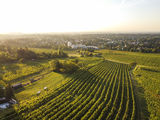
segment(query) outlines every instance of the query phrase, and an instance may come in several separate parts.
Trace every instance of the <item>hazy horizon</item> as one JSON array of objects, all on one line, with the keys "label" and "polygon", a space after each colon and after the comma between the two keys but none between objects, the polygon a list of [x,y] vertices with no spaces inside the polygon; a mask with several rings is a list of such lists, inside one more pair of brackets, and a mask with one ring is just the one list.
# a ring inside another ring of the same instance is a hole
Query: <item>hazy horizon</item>
[{"label": "hazy horizon", "polygon": [[0,23],[0,34],[12,33],[16,34],[25,33],[67,33],[76,32],[74,33],[81,32],[98,32],[121,33],[160,33],[160,15],[159,13],[160,9],[159,4],[160,6],[160,1],[158,0],[116,0],[67,0],[69,1],[61,0],[19,0],[10,1],[6,0],[4,1],[0,1],[0,12],[1,16]]}]

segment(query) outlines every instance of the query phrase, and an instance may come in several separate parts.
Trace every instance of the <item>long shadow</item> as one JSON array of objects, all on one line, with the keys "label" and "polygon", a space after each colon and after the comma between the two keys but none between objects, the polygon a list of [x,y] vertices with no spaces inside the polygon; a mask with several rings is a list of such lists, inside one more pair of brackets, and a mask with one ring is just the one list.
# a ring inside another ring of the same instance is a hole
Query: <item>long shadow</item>
[{"label": "long shadow", "polygon": [[40,70],[40,71],[33,73],[32,73],[28,75],[23,76],[12,80],[11,79],[10,83],[14,83],[22,80],[23,79],[25,79],[29,77],[33,76],[42,72],[44,70]]},{"label": "long shadow", "polygon": [[[64,74],[65,79],[66,78],[71,77],[69,78],[73,79],[72,83],[71,81],[69,81],[63,85],[62,85],[51,93],[49,94],[51,95],[47,96],[48,98],[44,101],[37,101],[37,102],[34,108],[31,109],[33,110],[37,109],[37,104],[39,108],[40,106],[45,104],[49,101],[56,97],[57,96],[61,95],[64,92],[68,92],[68,93],[70,96],[69,100],[71,103],[74,99],[74,97],[76,97],[82,94],[82,93],[85,94],[87,94],[83,92],[85,91],[83,89],[81,93],[79,91],[79,89],[78,89],[75,91],[74,92],[70,91],[71,92],[65,90],[70,87],[71,85],[73,89],[75,86],[75,90],[77,87],[81,87],[80,88],[84,85],[85,82],[91,83],[89,82],[94,82],[96,85],[98,82],[95,78],[100,79],[104,79],[102,78],[98,75],[92,73],[87,69],[81,69],[79,70],[74,73],[70,75],[68,75]],[[77,85],[79,86],[76,86],[76,84],[72,86],[72,84],[73,84],[77,81],[82,82],[82,86]],[[13,112],[15,115],[16,117],[17,115],[17,120],[20,119],[18,114],[17,114],[15,110],[13,110]],[[93,78],[91,81],[87,81],[89,80],[85,78],[88,76],[93,77]],[[20,91],[22,90],[24,89],[20,89]],[[9,120],[8,118],[5,120]],[[25,111],[26,110],[22,111],[25,112]]]},{"label": "long shadow", "polygon": [[14,69],[15,71],[19,69],[19,68],[20,67],[15,64],[11,63],[6,63],[8,64],[1,64],[0,67],[6,66],[4,67],[8,70],[10,70]]},{"label": "long shadow", "polygon": [[33,60],[29,60],[23,63],[24,64],[28,66],[33,66],[38,67],[39,66],[43,66],[43,63],[48,63],[48,60],[39,60],[31,61]]},{"label": "long shadow", "polygon": [[[87,82],[86,77],[85,79],[85,75],[90,76],[92,76],[94,78],[103,79],[101,77],[92,73],[87,69],[81,69],[79,70],[74,73],[70,75],[66,75],[65,73],[64,78],[66,78],[71,77],[69,78],[74,79],[74,82],[78,81],[83,82]],[[72,85],[72,83],[68,83],[71,81],[67,81],[69,82],[63,85],[56,89],[60,92],[58,93],[60,93],[64,92],[66,88],[67,88]],[[93,82],[95,82],[95,79],[92,79]],[[76,77],[79,76],[80,73],[81,73],[80,77]]]},{"label": "long shadow", "polygon": [[[31,109],[34,110],[38,107],[37,106],[39,107],[45,104],[51,100],[65,92],[68,92],[66,93],[70,96],[69,100],[71,103],[74,99],[74,97],[81,95],[83,91],[81,93],[77,90],[79,89],[75,90],[78,87],[80,87],[81,88],[84,84],[86,82],[90,82],[86,80],[88,79],[85,79],[85,76],[90,76],[94,78],[103,79],[100,76],[93,74],[89,71],[85,69],[80,69],[82,70],[79,70],[71,75],[70,76],[72,80],[73,78],[73,81],[72,82],[68,81],[68,82],[62,85],[58,88],[53,91],[53,93],[50,93],[49,96],[48,95],[45,101],[41,100],[43,101],[38,101],[35,106],[37,107]],[[76,81],[82,82],[82,86],[81,87],[79,85],[77,86],[75,85],[77,84],[73,85]],[[72,88],[76,88],[74,90],[74,92],[70,91],[71,92],[65,90],[71,86]],[[92,83],[93,82],[99,83],[94,79],[92,79]]]},{"label": "long shadow", "polygon": [[0,73],[3,74],[6,72],[2,70],[4,69],[3,68],[4,66],[5,70],[9,71],[13,71],[11,72],[16,73],[16,70],[20,69],[18,68],[20,67],[15,64],[9,63],[6,64],[0,64]]},{"label": "long shadow", "polygon": [[148,108],[146,98],[145,100],[145,95],[144,91],[145,91],[143,87],[137,82],[138,81],[134,79],[133,82],[135,95],[136,109],[136,120],[149,120],[150,113],[148,112]]},{"label": "long shadow", "polygon": [[21,88],[20,88],[16,90],[13,91],[16,93],[18,93],[24,91],[26,89],[23,87]]}]

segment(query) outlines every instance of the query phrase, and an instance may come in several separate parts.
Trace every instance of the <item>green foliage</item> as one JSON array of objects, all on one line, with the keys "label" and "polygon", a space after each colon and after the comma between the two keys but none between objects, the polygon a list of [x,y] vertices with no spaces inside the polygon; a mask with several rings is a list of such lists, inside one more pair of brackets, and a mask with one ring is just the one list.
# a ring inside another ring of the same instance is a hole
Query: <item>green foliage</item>
[{"label": "green foliage", "polygon": [[21,48],[17,50],[17,57],[18,59],[22,59],[22,58],[26,60],[31,59],[36,59],[37,58],[37,54],[36,53],[32,51],[27,48],[23,49],[24,48]]},{"label": "green foliage", "polygon": [[89,57],[93,56],[93,53],[90,51],[86,50],[84,51],[80,51],[81,58],[82,57]]},{"label": "green foliage", "polygon": [[71,61],[66,61],[68,62],[63,62],[62,65],[61,71],[60,72],[68,73],[72,73],[76,71],[79,67],[77,64]]},{"label": "green foliage", "polygon": [[60,62],[59,60],[53,60],[49,62],[49,64],[52,70],[56,72],[67,73],[72,73],[76,71],[79,67],[76,63],[79,62],[77,60],[67,61]]},{"label": "green foliage", "polygon": [[160,95],[160,90],[158,90],[156,91],[157,95]]},{"label": "green foliage", "polygon": [[[17,110],[17,111],[21,118],[27,120],[36,118],[41,119],[64,119],[68,120],[72,119],[74,120],[81,119],[85,120],[98,119],[111,119],[118,118],[131,119],[135,119],[135,108],[134,93],[131,78],[129,72],[130,67],[127,65],[108,61],[104,61],[93,67],[87,70],[83,70],[79,69],[78,71],[71,75],[72,76],[67,83],[62,86],[55,91],[52,91],[47,94],[41,96],[35,97],[29,100],[21,101]],[[70,63],[64,63],[69,65]]]},{"label": "green foliage", "polygon": [[60,64],[59,60],[53,60],[49,62],[49,64],[53,71],[59,72],[60,68],[61,68],[61,64]]},{"label": "green foliage", "polygon": [[0,63],[12,62],[15,61],[13,57],[12,57],[7,53],[0,53]]},{"label": "green foliage", "polygon": [[5,96],[5,92],[2,86],[0,86],[0,98]]},{"label": "green foliage", "polygon": [[134,67],[138,64],[134,62],[133,62],[129,64],[131,65],[130,66]]},{"label": "green foliage", "polygon": [[79,60],[77,59],[71,59],[71,63],[72,62],[76,64],[78,64]]},{"label": "green foliage", "polygon": [[14,93],[13,90],[11,86],[11,84],[8,84],[6,87],[5,91],[5,95],[6,99],[12,99],[10,98],[14,97]]},{"label": "green foliage", "polygon": [[[49,58],[67,58],[68,56],[69,55],[62,50],[64,49],[58,49],[57,51],[51,50],[49,51],[51,52],[45,52],[39,53],[40,58],[44,59]],[[53,51],[55,52],[52,52]]]},{"label": "green foliage", "polygon": [[150,118],[148,118],[152,120],[156,119],[160,119],[160,102],[159,98],[160,92],[159,93],[160,89],[160,80],[159,82],[160,74],[160,68],[158,69],[159,68],[149,67],[145,67],[137,66],[134,70],[134,74],[136,79],[140,85],[141,86],[142,86],[145,91],[144,92],[144,96],[146,100],[148,108],[148,112],[150,112]]},{"label": "green foliage", "polygon": [[[124,63],[132,64],[133,63],[137,63],[137,67],[134,70],[134,75],[136,80],[141,88],[142,89],[144,89],[144,93],[141,93],[142,95],[137,94],[138,99],[139,98],[142,96],[144,96],[144,100],[142,101],[146,100],[146,104],[142,103],[138,103],[143,105],[144,109],[141,114],[144,114],[145,117],[151,116],[150,117],[149,119],[160,119],[160,113],[159,109],[160,104],[159,95],[157,95],[157,91],[159,91],[160,89],[160,84],[159,80],[160,76],[159,77],[160,65],[160,54],[154,54],[148,53],[150,54],[144,53],[138,53],[126,52],[116,51],[106,50],[102,50],[98,52],[102,52],[104,57],[109,60],[116,61]],[[150,115],[147,113],[150,112]],[[147,108],[146,106],[147,104]]]},{"label": "green foliage", "polygon": [[[86,120],[99,119],[97,120],[110,119],[116,120],[121,119],[129,119],[133,120],[137,119],[137,100],[135,95],[134,88],[130,74],[131,66],[137,65],[134,74],[145,90],[145,97],[147,101],[148,107],[150,113],[150,119],[159,119],[159,77],[159,54],[146,54],[125,52],[113,51],[100,51],[105,58],[114,61],[122,62],[120,63],[112,62],[103,60],[97,57],[81,57],[76,59],[68,60],[68,57],[64,60],[60,59],[55,59],[48,63],[48,62],[42,66],[36,66],[31,68],[32,65],[28,64],[29,66],[23,66],[23,64],[27,62],[22,63],[20,68],[24,67],[24,69],[13,71],[8,71],[2,75],[2,79],[14,81],[13,79],[21,78],[21,73],[23,77],[31,74],[31,71],[36,74],[36,71],[43,70],[43,68],[51,68],[59,72],[57,73],[53,72],[45,78],[30,86],[25,87],[25,90],[21,92],[18,91],[16,94],[17,97],[22,99],[31,98],[20,102],[19,106],[16,112],[18,112],[22,119],[35,119],[33,118],[42,119],[71,119],[75,120],[79,119]],[[75,74],[68,74],[68,79],[67,83],[62,85],[55,90],[50,90],[56,84],[61,83],[61,80],[59,80],[59,73],[74,73]],[[34,94],[35,93],[46,85],[51,86],[48,92],[42,92],[43,94],[35,97]],[[54,54],[48,52],[42,58],[45,56],[51,56]],[[57,56],[61,54],[60,50],[55,52]],[[12,68],[7,68],[1,67],[1,69],[7,70]],[[83,69],[79,69],[80,64]],[[42,56],[44,54],[36,53]],[[32,61],[33,64],[37,62]],[[121,64],[123,63],[130,63],[128,64]],[[94,64],[99,63],[96,65]]]},{"label": "green foliage", "polygon": [[20,63],[24,63],[24,58],[21,58],[21,60],[20,58],[18,62]]},{"label": "green foliage", "polygon": [[103,57],[104,57],[109,60],[118,61],[116,62],[121,62],[129,64],[134,62],[138,64],[136,65],[142,65],[149,66],[160,67],[160,54],[146,53],[137,53],[120,51],[106,50],[99,50],[98,52],[102,53]]},{"label": "green foliage", "polygon": [[52,52],[52,49],[50,53],[47,52],[37,53],[34,51],[26,47],[27,48],[13,48],[13,50],[9,50],[2,52],[0,52],[0,62],[2,63],[17,62],[22,63],[27,60],[33,60],[33,61],[37,59],[43,59],[58,58],[64,58],[68,57],[67,53],[64,52],[63,49],[59,49],[56,51],[53,50]]}]

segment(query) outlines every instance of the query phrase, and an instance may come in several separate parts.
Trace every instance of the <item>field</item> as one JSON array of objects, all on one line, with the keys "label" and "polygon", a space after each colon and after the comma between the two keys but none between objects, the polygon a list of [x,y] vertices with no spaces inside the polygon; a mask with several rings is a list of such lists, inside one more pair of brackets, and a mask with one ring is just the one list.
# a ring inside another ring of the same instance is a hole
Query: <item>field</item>
[{"label": "field", "polygon": [[152,53],[141,53],[133,52],[121,51],[105,50],[100,50],[97,52],[103,53],[103,55],[106,59],[116,61],[118,62],[129,63],[135,62],[140,65],[155,67],[160,67],[160,54]]},{"label": "field", "polygon": [[133,62],[137,63],[137,67],[133,70],[134,82],[136,98],[137,98],[138,110],[139,110],[138,113],[140,117],[141,115],[141,119],[147,119],[147,118],[151,120],[159,120],[160,118],[160,93],[159,95],[160,87],[160,54],[146,53],[140,53],[120,51],[102,50],[101,50],[97,52],[99,52],[103,53],[103,56],[107,59],[118,62],[124,63],[128,63],[128,64]]},{"label": "field", "polygon": [[[30,79],[35,78],[40,78],[39,80],[22,88],[15,91],[15,98],[19,101],[19,105],[15,105],[14,108],[10,108],[6,111],[0,112],[0,119],[8,120],[13,119],[31,120],[37,118],[35,119],[53,120],[57,119],[58,120],[72,120],[97,120],[143,120],[147,119],[154,120],[160,120],[160,98],[159,94],[160,90],[160,54],[151,54],[120,51],[102,50],[98,50],[97,53],[102,53],[102,57],[82,57],[74,51],[67,51],[70,57],[65,59],[61,58],[57,59],[61,61],[67,60],[78,59],[81,68],[73,74],[67,74],[57,73],[50,70],[49,62],[51,59],[46,60],[32,61],[28,61],[24,63],[5,64],[0,66],[2,70],[0,74],[4,81],[7,81],[13,84],[21,82],[22,83],[27,83]],[[53,52],[53,50],[47,49],[31,49],[38,53],[45,52]],[[134,67],[129,63],[134,63],[138,64]],[[41,91],[41,95],[37,95],[37,91]],[[48,87],[48,89],[46,92],[43,88]]]},{"label": "field", "polygon": [[[143,110],[145,115],[150,116],[149,118],[154,120],[159,120],[160,116],[160,93],[159,95],[160,87],[160,71],[156,69],[145,67],[141,67],[137,66],[133,72],[136,79],[141,87],[140,91],[142,92],[137,92],[138,99],[139,98],[143,97],[145,98],[145,102],[144,99],[140,99],[140,101],[141,105],[140,105]],[[147,112],[144,107],[146,106],[148,110]]]},{"label": "field", "polygon": [[129,72],[131,68],[129,65],[125,64],[117,63],[109,61],[104,61],[93,67],[88,70],[84,69],[77,72],[73,75],[71,80],[57,90],[52,93],[39,97],[33,99],[25,102],[20,103],[18,110],[19,115],[20,114],[22,119],[35,119],[33,118],[42,119],[64,119],[68,120],[73,119],[77,120],[78,119],[84,119],[88,120],[95,119],[117,119],[121,118],[126,119],[135,119],[135,101],[132,83],[131,77]]}]

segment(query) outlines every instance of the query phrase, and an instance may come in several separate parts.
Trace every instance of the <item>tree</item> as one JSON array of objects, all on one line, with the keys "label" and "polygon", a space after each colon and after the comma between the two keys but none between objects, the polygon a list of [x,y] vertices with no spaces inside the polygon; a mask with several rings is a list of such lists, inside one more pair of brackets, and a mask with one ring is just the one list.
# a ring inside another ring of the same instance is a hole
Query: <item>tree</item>
[{"label": "tree", "polygon": [[62,70],[61,68],[62,71],[60,72],[68,73],[72,73],[76,71],[79,67],[77,64],[71,61],[66,61],[68,62],[64,62],[62,65]]},{"label": "tree", "polygon": [[3,86],[0,86],[0,97],[4,97],[4,91]]},{"label": "tree", "polygon": [[59,60],[53,60],[49,62],[49,66],[50,65],[52,70],[58,72],[61,66]]},{"label": "tree", "polygon": [[134,62],[130,63],[131,68],[132,67],[134,67],[138,64],[135,62]]},{"label": "tree", "polygon": [[5,95],[6,99],[11,99],[14,95],[13,88],[12,90],[11,84],[8,84],[6,87]]},{"label": "tree", "polygon": [[36,59],[37,58],[37,54],[36,53],[32,51],[27,49],[28,48],[25,49],[21,48],[17,50],[17,58],[19,59],[23,58],[24,59]]}]

